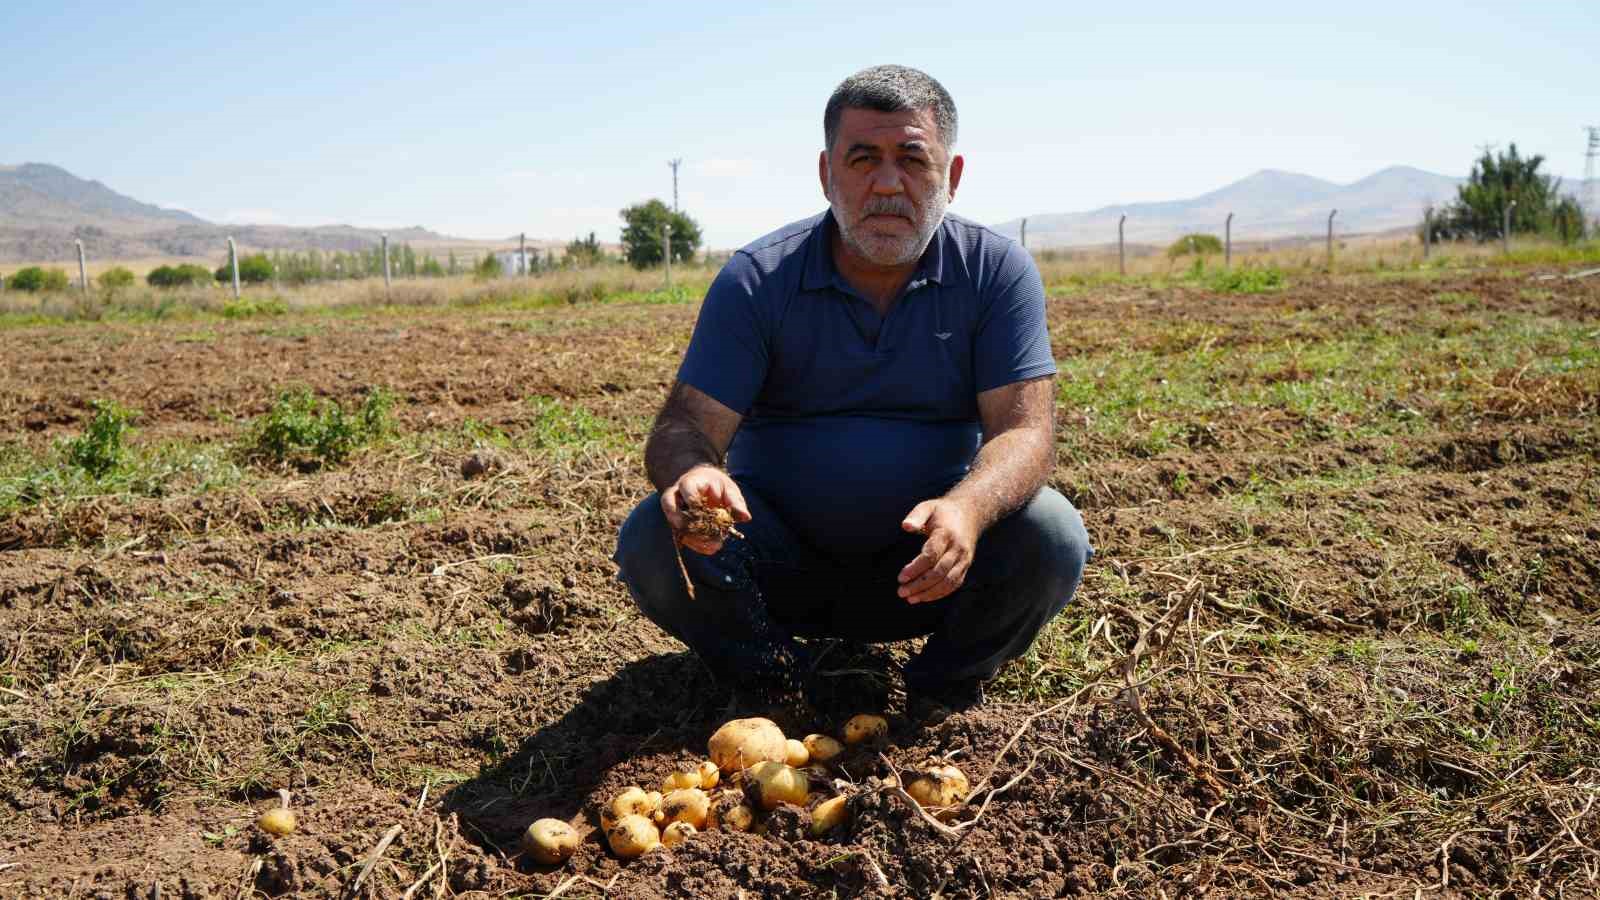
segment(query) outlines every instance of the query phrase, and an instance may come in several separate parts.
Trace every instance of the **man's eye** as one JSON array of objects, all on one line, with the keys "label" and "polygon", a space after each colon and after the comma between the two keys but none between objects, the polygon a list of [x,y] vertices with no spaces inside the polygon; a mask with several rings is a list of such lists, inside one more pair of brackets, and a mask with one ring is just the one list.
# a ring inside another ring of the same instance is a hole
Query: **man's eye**
[{"label": "man's eye", "polygon": [[925,159],[917,157],[910,157],[905,160],[906,165],[916,168],[925,168],[928,164]]}]

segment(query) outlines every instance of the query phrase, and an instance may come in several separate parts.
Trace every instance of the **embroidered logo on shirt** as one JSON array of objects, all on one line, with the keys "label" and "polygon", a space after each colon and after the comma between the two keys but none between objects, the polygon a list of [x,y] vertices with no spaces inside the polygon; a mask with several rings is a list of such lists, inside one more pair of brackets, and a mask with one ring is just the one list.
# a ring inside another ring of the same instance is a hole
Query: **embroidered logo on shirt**
[{"label": "embroidered logo on shirt", "polygon": [[952,332],[943,332],[941,333],[935,333],[935,337],[942,341],[946,340],[952,336]]}]

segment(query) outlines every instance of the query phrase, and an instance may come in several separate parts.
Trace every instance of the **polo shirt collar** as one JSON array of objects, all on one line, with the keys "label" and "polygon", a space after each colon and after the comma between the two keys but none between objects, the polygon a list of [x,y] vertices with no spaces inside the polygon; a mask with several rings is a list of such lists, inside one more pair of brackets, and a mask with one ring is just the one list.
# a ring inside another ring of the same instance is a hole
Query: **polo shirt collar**
[{"label": "polo shirt collar", "polygon": [[[807,262],[802,281],[803,290],[813,290],[834,287],[842,291],[850,291],[849,286],[832,262],[831,237],[837,224],[830,209],[824,212],[809,238],[810,244]],[[908,293],[930,282],[943,284],[946,278],[945,261],[945,219],[936,229],[905,289]]]}]

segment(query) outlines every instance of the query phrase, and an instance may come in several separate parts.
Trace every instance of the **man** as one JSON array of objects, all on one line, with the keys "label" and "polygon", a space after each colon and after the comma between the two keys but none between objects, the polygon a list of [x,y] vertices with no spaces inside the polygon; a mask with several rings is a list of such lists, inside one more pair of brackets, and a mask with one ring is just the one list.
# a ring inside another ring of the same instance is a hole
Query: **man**
[{"label": "man", "polygon": [[[826,106],[819,176],[830,210],[765,236],[735,254],[711,285],[675,383],[645,446],[647,474],[657,490],[623,524],[615,560],[642,613],[697,652],[720,680],[766,693],[804,686],[812,655],[796,637],[882,642],[930,636],[904,673],[910,707],[936,711],[971,707],[1003,663],[1022,654],[1073,595],[1092,550],[1077,510],[1044,483],[1054,463],[1052,361],[1040,275],[1025,249],[981,226],[945,213],[963,176],[954,103],[939,82],[912,68],[879,65],[840,83]],[[686,534],[684,512],[687,504],[727,508],[740,533],[720,541]]]}]

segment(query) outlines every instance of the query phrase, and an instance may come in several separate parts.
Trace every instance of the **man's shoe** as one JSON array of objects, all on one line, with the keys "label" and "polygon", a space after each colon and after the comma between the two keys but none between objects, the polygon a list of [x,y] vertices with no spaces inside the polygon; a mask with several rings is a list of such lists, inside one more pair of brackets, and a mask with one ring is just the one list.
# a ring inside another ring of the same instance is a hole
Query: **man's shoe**
[{"label": "man's shoe", "polygon": [[982,704],[985,699],[983,680],[974,678],[926,685],[918,684],[907,684],[907,716],[914,722],[931,725],[940,723],[954,714],[967,711]]}]

